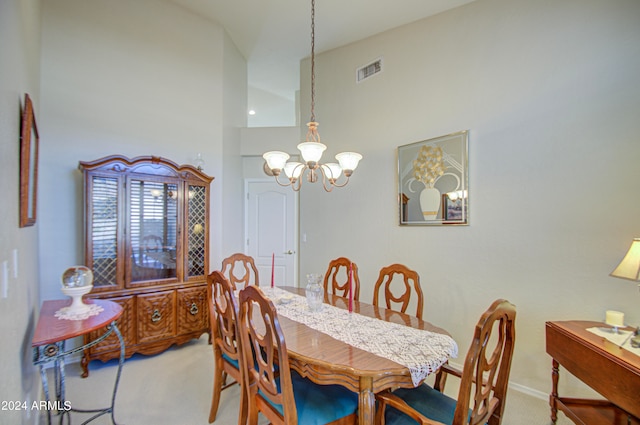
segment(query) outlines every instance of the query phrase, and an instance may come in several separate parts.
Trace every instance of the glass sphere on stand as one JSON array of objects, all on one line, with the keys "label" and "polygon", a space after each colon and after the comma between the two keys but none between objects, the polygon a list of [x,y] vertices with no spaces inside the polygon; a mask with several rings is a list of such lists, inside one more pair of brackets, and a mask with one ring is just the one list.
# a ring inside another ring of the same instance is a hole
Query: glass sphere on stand
[{"label": "glass sphere on stand", "polygon": [[62,287],[61,290],[64,294],[72,298],[72,303],[68,308],[67,313],[79,314],[87,311],[91,308],[82,302],[82,296],[90,292],[93,287],[93,273],[87,266],[73,266],[64,271],[61,278]]}]

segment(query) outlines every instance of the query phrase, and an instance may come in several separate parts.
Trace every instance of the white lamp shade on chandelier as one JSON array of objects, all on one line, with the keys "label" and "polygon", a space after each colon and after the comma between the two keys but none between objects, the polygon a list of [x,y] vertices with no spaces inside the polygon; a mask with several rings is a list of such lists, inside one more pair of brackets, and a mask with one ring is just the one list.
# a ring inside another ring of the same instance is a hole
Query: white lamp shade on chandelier
[{"label": "white lamp shade on chandelier", "polygon": [[350,176],[353,171],[357,168],[359,162],[362,158],[362,155],[354,152],[344,152],[336,155],[336,158],[339,162],[340,166],[346,175]]},{"label": "white lamp shade on chandelier", "polygon": [[263,154],[268,167],[276,177],[283,171],[286,176],[290,180],[290,184],[295,183],[306,169],[313,171],[320,168],[322,175],[328,179],[331,185],[340,187],[345,185],[338,186],[335,183],[343,173],[347,178],[351,176],[353,172],[357,167],[363,155],[353,152],[343,152],[336,155],[335,157],[338,162],[319,164],[323,152],[326,148],[325,144],[314,142],[303,142],[297,146],[305,163],[294,161],[288,161],[290,155],[284,152],[278,151],[270,151]]},{"label": "white lamp shade on chandelier", "polygon": [[342,173],[342,169],[338,163],[327,163],[322,165],[324,169],[325,173],[328,177],[334,179],[338,179]]},{"label": "white lamp shade on chandelier", "polygon": [[299,178],[302,173],[304,169],[304,164],[299,162],[291,161],[292,162],[287,162],[284,167],[284,170],[287,177],[291,179],[292,178],[296,179]]},{"label": "white lamp shade on chandelier", "polygon": [[290,156],[287,153],[278,151],[271,151],[263,154],[263,157],[266,161],[269,168],[274,171],[274,175],[277,169],[277,173],[284,168],[286,163]]},{"label": "white lamp shade on chandelier", "polygon": [[315,163],[319,162],[321,158],[323,153],[326,149],[326,145],[316,142],[304,142],[297,145],[297,147],[300,151],[303,159],[306,163]]}]

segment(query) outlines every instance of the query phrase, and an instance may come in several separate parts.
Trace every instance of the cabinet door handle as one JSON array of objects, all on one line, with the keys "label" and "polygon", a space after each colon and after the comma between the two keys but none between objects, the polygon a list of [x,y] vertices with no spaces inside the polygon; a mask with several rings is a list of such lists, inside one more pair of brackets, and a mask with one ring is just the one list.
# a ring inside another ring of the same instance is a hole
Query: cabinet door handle
[{"label": "cabinet door handle", "polygon": [[151,321],[155,323],[161,320],[162,316],[159,310],[157,309],[155,309],[151,317]]},{"label": "cabinet door handle", "polygon": [[199,310],[197,304],[194,302],[193,302],[190,309],[190,314],[194,315],[198,314]]}]

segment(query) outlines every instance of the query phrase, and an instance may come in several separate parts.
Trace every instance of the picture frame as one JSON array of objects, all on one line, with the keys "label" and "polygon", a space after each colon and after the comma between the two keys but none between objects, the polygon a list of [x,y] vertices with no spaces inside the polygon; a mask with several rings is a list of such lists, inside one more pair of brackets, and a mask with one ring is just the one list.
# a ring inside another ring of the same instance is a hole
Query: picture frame
[{"label": "picture frame", "polygon": [[33,103],[29,95],[25,93],[25,98],[21,122],[20,155],[20,198],[19,227],[26,227],[35,225],[37,212],[37,193],[38,171],[39,136],[34,112]]},{"label": "picture frame", "polygon": [[447,194],[442,194],[442,209],[443,219],[446,225],[457,220],[461,220],[463,211],[466,207],[466,202],[467,198],[463,198],[455,197],[453,199]]},{"label": "picture frame", "polygon": [[459,225],[469,225],[468,156],[468,129],[446,135],[397,147],[399,225],[426,226]]}]

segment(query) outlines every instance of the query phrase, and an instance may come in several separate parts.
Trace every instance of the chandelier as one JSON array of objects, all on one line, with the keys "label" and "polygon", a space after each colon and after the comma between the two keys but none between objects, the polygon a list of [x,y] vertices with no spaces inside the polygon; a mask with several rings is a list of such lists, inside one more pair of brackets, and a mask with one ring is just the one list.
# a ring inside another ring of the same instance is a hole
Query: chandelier
[{"label": "chandelier", "polygon": [[[338,163],[320,163],[321,156],[327,146],[322,144],[317,128],[319,124],[316,122],[314,109],[315,101],[315,0],[311,0],[311,116],[305,141],[297,145],[304,162],[286,161],[291,157],[286,152],[278,151],[271,151],[263,154],[268,169],[274,176],[277,183],[282,186],[291,186],[294,191],[299,191],[302,184],[302,176],[306,172],[308,182],[315,183],[318,179],[318,175],[321,174],[324,190],[329,192],[335,187],[343,187],[348,183],[349,179],[362,157],[359,153],[351,152],[338,153],[335,157]],[[283,183],[279,178],[283,170],[288,180]],[[342,174],[345,178],[340,182],[338,180]]]}]

